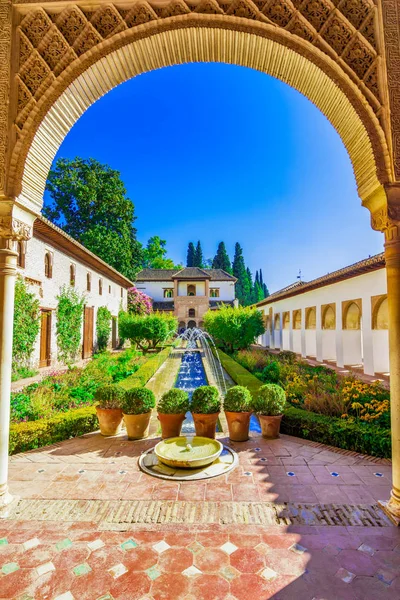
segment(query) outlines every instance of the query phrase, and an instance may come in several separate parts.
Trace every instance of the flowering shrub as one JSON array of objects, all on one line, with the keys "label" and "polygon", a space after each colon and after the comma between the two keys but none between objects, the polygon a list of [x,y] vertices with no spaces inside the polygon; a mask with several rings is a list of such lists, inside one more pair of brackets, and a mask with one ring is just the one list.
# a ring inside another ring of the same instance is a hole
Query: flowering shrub
[{"label": "flowering shrub", "polygon": [[127,307],[128,313],[136,315],[149,315],[152,311],[152,299],[134,286],[129,288],[127,292]]}]

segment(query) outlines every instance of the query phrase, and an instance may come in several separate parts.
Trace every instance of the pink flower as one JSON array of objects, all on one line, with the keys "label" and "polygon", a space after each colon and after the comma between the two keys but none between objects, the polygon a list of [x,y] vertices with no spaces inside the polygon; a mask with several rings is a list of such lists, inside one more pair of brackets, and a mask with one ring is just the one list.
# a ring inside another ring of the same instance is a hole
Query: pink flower
[{"label": "pink flower", "polygon": [[127,295],[128,307],[128,312],[132,314],[143,315],[150,314],[152,311],[152,299],[148,296],[142,292],[135,287],[133,287],[128,289]]}]

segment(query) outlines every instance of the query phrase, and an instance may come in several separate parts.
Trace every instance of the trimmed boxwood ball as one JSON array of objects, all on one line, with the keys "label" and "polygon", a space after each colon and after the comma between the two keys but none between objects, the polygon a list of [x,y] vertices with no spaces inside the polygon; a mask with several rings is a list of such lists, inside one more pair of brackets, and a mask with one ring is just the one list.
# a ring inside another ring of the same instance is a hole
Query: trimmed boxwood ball
[{"label": "trimmed boxwood ball", "polygon": [[221,403],[218,389],[214,386],[199,386],[193,393],[190,409],[193,414],[211,414],[219,412],[221,409]]},{"label": "trimmed boxwood ball", "polygon": [[244,386],[237,385],[230,388],[227,392],[224,401],[224,410],[230,412],[248,412],[252,410],[251,404],[252,398],[250,391]]},{"label": "trimmed boxwood ball", "polygon": [[158,404],[157,409],[159,413],[164,414],[184,414],[190,410],[189,402],[189,398],[188,393],[181,389],[174,388],[163,394],[163,395]]},{"label": "trimmed boxwood ball", "polygon": [[95,393],[94,398],[96,402],[98,407],[102,409],[120,409],[125,395],[125,391],[119,386],[110,384],[112,385],[103,385],[98,388]]},{"label": "trimmed boxwood ball", "polygon": [[284,390],[279,385],[273,384],[266,384],[261,386],[255,395],[252,405],[255,413],[258,414],[268,416],[277,416],[282,414],[286,405],[286,395]]},{"label": "trimmed boxwood ball", "polygon": [[156,401],[154,393],[149,389],[142,387],[134,387],[126,392],[121,407],[124,414],[129,415],[137,415],[150,412],[156,406]]}]

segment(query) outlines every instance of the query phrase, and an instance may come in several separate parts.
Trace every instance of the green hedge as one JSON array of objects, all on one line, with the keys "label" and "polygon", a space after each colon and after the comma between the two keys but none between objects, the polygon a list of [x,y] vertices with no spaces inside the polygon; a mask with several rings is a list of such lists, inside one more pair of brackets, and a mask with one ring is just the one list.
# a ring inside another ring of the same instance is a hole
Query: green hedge
[{"label": "green hedge", "polygon": [[[391,434],[389,429],[380,428],[374,424],[359,422],[352,422],[311,412],[288,405],[284,412],[281,428],[283,433],[353,451],[383,458],[391,458]],[[263,383],[228,355],[219,350],[218,353],[223,367],[237,384],[247,387],[253,395]]]},{"label": "green hedge", "polygon": [[128,390],[134,387],[144,386],[158,370],[168,357],[171,351],[171,346],[170,346],[163,349],[162,351],[148,359],[134,374],[119,382],[119,386],[126,390]]},{"label": "green hedge", "polygon": [[98,424],[95,407],[91,406],[73,410],[63,413],[58,413],[49,419],[43,419],[38,421],[24,422],[10,425],[9,453],[13,454],[26,451],[48,445],[87,433],[98,429]]},{"label": "green hedge", "polygon": [[[9,453],[13,454],[38,448],[91,432],[98,429],[98,423],[95,406],[90,406],[62,413],[58,413],[48,419],[10,424]],[[150,358],[131,376],[119,382],[118,385],[126,390],[140,386],[144,386],[168,357],[172,347],[168,347]]]}]

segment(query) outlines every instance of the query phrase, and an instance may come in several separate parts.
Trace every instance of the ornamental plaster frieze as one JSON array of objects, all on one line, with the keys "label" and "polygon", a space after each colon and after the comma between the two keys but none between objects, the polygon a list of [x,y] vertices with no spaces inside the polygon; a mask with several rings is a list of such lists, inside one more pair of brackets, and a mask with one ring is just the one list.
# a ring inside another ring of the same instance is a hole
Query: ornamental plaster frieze
[{"label": "ornamental plaster frieze", "polygon": [[32,237],[32,226],[11,216],[6,216],[4,217],[0,217],[0,238],[11,240],[19,241],[28,240]]}]

